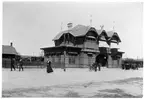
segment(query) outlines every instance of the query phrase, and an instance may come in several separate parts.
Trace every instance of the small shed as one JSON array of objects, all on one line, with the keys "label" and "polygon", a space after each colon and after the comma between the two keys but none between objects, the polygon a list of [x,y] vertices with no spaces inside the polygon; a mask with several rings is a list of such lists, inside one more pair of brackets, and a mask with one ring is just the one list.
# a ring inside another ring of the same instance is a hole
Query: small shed
[{"label": "small shed", "polygon": [[13,58],[17,59],[19,55],[18,54],[18,53],[14,47],[12,46],[12,42],[11,45],[2,45],[2,67],[7,68],[9,68],[11,65],[11,59]]}]

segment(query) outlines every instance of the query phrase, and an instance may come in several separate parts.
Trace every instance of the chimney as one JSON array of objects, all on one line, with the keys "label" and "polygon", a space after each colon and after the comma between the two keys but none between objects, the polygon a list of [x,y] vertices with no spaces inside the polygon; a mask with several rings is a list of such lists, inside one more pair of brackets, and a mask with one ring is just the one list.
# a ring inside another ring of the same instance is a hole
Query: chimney
[{"label": "chimney", "polygon": [[11,41],[10,46],[13,46],[13,43]]},{"label": "chimney", "polygon": [[68,29],[71,29],[73,25],[72,23],[68,23],[67,25]]}]

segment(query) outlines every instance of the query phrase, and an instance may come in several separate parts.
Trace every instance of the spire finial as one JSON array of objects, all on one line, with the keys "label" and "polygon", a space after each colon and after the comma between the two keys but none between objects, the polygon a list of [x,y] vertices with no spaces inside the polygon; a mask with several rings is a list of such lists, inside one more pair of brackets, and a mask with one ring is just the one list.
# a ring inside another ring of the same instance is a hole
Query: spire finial
[{"label": "spire finial", "polygon": [[92,15],[90,15],[90,26],[92,26]]},{"label": "spire finial", "polygon": [[115,21],[113,21],[113,31],[115,31]]},{"label": "spire finial", "polygon": [[101,29],[102,31],[104,27],[104,25],[100,25]]}]

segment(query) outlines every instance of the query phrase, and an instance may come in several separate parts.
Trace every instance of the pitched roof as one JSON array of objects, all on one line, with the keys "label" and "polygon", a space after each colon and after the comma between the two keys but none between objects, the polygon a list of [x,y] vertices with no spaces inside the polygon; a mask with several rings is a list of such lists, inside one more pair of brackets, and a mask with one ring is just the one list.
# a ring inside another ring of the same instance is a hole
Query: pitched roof
[{"label": "pitched roof", "polygon": [[108,31],[109,32],[106,32],[108,37],[109,37],[111,41],[112,39],[113,38],[111,37],[116,36],[118,39],[120,43],[121,41],[118,34],[116,32],[112,31]]},{"label": "pitched roof", "polygon": [[113,37],[117,37],[118,41],[121,42],[121,41],[118,34],[115,32],[113,36],[111,37],[115,36]]},{"label": "pitched roof", "polygon": [[106,32],[108,37],[112,37],[113,36],[115,32],[113,31],[108,31]]},{"label": "pitched roof", "polygon": [[[82,36],[86,35],[87,32],[92,29],[96,31],[97,33],[97,35],[103,36],[108,38],[109,36],[110,40],[111,40],[113,36],[117,36],[119,40],[120,43],[121,41],[117,33],[113,31],[109,31],[105,32],[107,31],[101,29],[97,30],[94,28],[89,26],[79,25],[81,24],[77,25],[71,29],[63,31],[56,35],[53,40],[58,40],[63,34],[68,33],[69,33],[76,37],[77,36]],[[102,39],[104,40],[107,38],[103,39],[105,38]],[[106,34],[101,34],[104,33]]]},{"label": "pitched roof", "polygon": [[99,36],[101,34],[103,30],[101,28],[100,30],[96,30]]},{"label": "pitched roof", "polygon": [[61,32],[57,35],[55,36],[53,40],[56,40],[60,38],[63,34],[68,33],[72,34],[74,36],[82,36],[86,34],[89,30],[91,27],[90,26],[86,26],[82,25],[78,24],[80,25],[77,25],[71,29],[70,30],[66,30]]},{"label": "pitched roof", "polygon": [[18,54],[15,48],[11,46],[7,45],[2,45],[2,54],[9,54],[18,55]]}]

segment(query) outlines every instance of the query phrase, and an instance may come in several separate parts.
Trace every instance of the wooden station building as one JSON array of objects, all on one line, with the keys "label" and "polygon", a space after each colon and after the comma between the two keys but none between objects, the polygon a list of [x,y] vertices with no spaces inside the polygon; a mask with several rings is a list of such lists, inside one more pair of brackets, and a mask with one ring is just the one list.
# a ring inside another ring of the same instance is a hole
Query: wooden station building
[{"label": "wooden station building", "polygon": [[119,44],[121,41],[117,33],[112,31],[106,32],[103,28],[102,26],[100,30],[96,30],[94,27],[81,25],[77,25],[74,27],[73,28],[72,23],[68,23],[67,26],[68,26],[68,30],[62,31],[54,37],[53,42],[54,40],[55,45],[56,46],[52,47],[41,48],[41,50],[44,50],[44,61],[48,60],[47,59],[51,60],[52,64],[52,67],[59,68],[70,68],[68,67],[74,68],[78,67],[79,68],[87,67],[91,65],[95,62],[96,57],[99,55],[102,57],[102,66],[113,67],[121,67],[122,56],[123,52],[118,51],[118,49],[117,48],[103,47],[99,47],[99,41],[100,41],[106,42],[110,47],[111,43],[114,43]]}]

